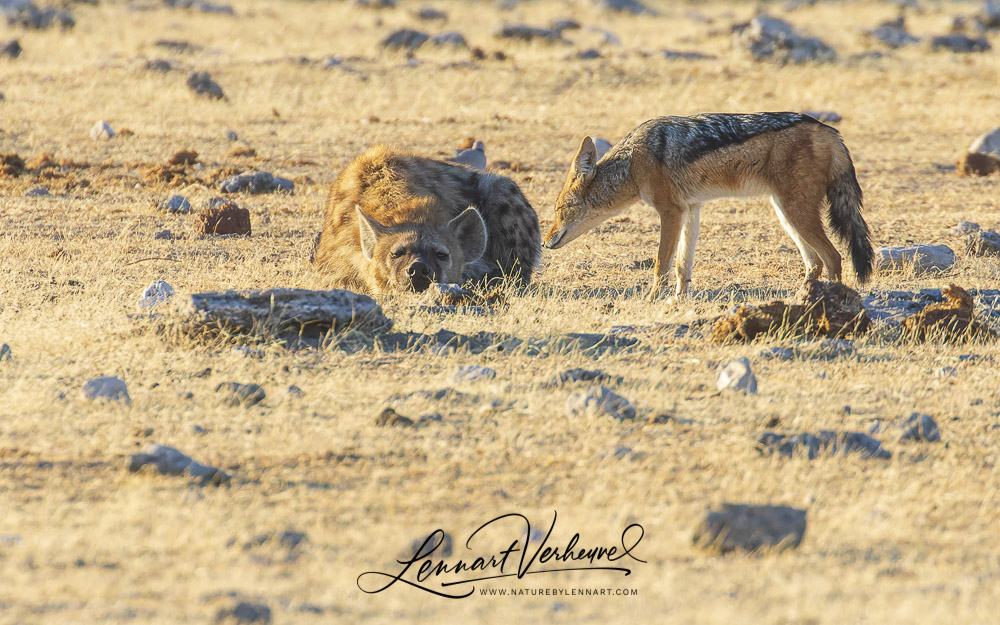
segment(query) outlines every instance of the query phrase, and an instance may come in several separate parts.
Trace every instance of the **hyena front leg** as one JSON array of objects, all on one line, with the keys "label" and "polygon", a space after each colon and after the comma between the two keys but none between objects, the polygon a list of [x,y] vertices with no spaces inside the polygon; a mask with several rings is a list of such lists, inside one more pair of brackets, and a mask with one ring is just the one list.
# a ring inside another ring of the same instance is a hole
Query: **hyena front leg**
[{"label": "hyena front leg", "polygon": [[660,239],[657,257],[654,269],[654,280],[648,298],[651,301],[658,299],[669,282],[668,270],[672,263],[680,236],[684,213],[679,207],[669,205],[661,209],[658,205],[656,208],[660,216]]},{"label": "hyena front leg", "polygon": [[682,230],[676,256],[676,275],[677,281],[675,293],[677,297],[685,297],[689,295],[693,268],[695,248],[700,226],[700,204],[688,205],[688,209],[684,213]]}]

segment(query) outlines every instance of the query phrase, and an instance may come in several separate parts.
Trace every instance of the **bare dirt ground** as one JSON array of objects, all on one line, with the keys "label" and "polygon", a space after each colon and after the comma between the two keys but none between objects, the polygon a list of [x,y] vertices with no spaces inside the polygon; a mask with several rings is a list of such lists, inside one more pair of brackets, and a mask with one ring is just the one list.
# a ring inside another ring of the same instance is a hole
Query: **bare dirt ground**
[{"label": "bare dirt ground", "polygon": [[[614,140],[656,115],[775,110],[834,110],[858,169],[876,245],[946,243],[961,257],[946,274],[877,273],[870,289],[915,291],[953,281],[967,288],[999,288],[997,257],[969,257],[949,229],[962,219],[1000,228],[1000,178],[959,178],[952,168],[966,145],[1000,120],[998,52],[958,55],[917,45],[888,53],[859,34],[898,13],[893,2],[828,2],[771,12],[826,40],[840,55],[832,64],[780,67],[751,60],[729,35],[730,25],[753,16],[752,3],[655,3],[659,16],[607,13],[586,2],[527,1],[506,12],[489,2],[427,2],[449,14],[448,23],[418,21],[409,0],[383,11],[344,2],[236,2],[231,16],[137,2],[71,5],[78,24],[70,31],[6,29],[25,48],[19,59],[0,59],[0,152],[32,160],[47,152],[62,166],[0,177],[0,338],[15,356],[0,367],[0,622],[205,623],[243,599],[268,605],[274,622],[414,622],[991,623],[1000,599],[1000,492],[997,488],[1000,352],[997,346],[899,343],[880,325],[846,357],[763,360],[758,352],[788,340],[722,347],[662,325],[715,317],[739,302],[761,302],[799,288],[802,260],[763,199],[727,199],[705,205],[691,301],[646,303],[641,296],[659,235],[655,213],[639,205],[542,261],[536,288],[487,315],[424,313],[406,297],[387,300],[384,309],[399,331],[503,332],[525,339],[630,326],[639,346],[595,355],[578,350],[457,352],[293,351],[265,342],[259,359],[217,343],[168,340],[127,323],[140,291],[153,280],[164,279],[180,291],[326,286],[307,261],[329,184],[350,159],[377,141],[445,157],[468,135],[485,141],[488,158],[518,162],[515,178],[547,227],[568,162],[585,132]],[[500,513],[519,512],[545,527],[556,509],[559,544],[577,531],[587,544],[614,544],[630,522],[646,530],[631,576],[581,572],[496,581],[483,588],[635,588],[637,596],[439,598],[403,585],[369,596],[355,582],[363,571],[392,571],[412,541],[439,527],[454,535],[457,558],[470,531]],[[695,549],[690,538],[706,507],[722,502],[771,503],[808,509],[808,529],[800,547],[780,554],[719,556]],[[942,443],[902,443],[886,428],[878,436],[893,459],[760,457],[753,443],[762,431],[870,430],[874,420],[896,421],[916,410],[935,416]],[[196,218],[224,174],[252,167],[294,180],[296,193],[235,197],[252,214],[253,237],[199,237]],[[636,423],[567,416],[564,401],[578,387],[550,388],[543,383],[572,366],[622,377],[612,386],[639,409]],[[127,458],[149,441],[178,448],[235,476],[229,487],[194,486],[187,479],[126,472]],[[457,29],[489,58],[472,61],[468,50],[419,48],[414,61],[380,50],[377,42],[402,25],[430,33]],[[526,44],[493,38],[505,21],[543,26],[569,16],[584,28],[564,33],[574,44]],[[978,4],[922,3],[907,13],[909,31],[920,36],[947,33],[953,16],[976,11]],[[760,382],[757,395],[716,394],[715,365],[747,355]],[[132,404],[88,402],[80,392],[86,379],[117,375],[128,383]],[[221,405],[214,388],[227,381],[259,383],[269,397],[249,409]],[[388,405],[410,418],[438,412],[443,419],[418,429],[375,427],[375,415]],[[202,162],[169,182],[154,169],[180,149],[196,150]],[[191,71],[209,71],[227,95],[223,101],[197,97],[184,82]],[[497,370],[494,381],[453,382],[455,368],[473,363]],[[193,202],[193,214],[171,216],[156,206],[176,192]],[[718,58],[700,61],[664,59],[660,48],[702,51]],[[120,134],[108,142],[91,140],[89,129],[102,118]],[[287,530],[306,533],[298,547],[258,537]],[[394,397],[442,387],[457,390],[442,400]],[[177,53],[154,44],[159,39],[186,40],[199,48]],[[603,44],[595,26],[617,34],[621,45]],[[153,58],[171,61],[166,74],[145,69]],[[592,46],[604,57],[579,61],[575,53]],[[850,59],[871,49],[886,52],[882,58]],[[336,53],[344,63],[324,70],[323,60]],[[236,147],[253,147],[256,156],[231,156]],[[644,423],[661,412],[667,423]]]}]

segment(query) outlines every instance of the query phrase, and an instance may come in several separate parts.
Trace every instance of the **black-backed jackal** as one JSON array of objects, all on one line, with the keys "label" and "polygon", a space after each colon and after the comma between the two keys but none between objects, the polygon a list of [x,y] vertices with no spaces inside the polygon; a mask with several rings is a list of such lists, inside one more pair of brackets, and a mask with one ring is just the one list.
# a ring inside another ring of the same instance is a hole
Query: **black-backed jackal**
[{"label": "black-backed jackal", "polygon": [[708,114],[689,117],[659,117],[641,124],[598,160],[594,144],[589,136],[584,138],[556,202],[554,222],[542,245],[556,250],[641,199],[656,208],[662,224],[652,294],[655,298],[666,285],[666,273],[676,252],[677,296],[689,293],[702,202],[722,197],[769,194],[779,220],[801,252],[808,280],[819,278],[825,265],[829,280],[841,280],[841,257],[825,233],[821,211],[824,199],[828,200],[830,224],[839,237],[846,240],[859,284],[870,278],[873,254],[868,227],[861,214],[862,194],[849,153],[837,130],[803,114],[781,112],[750,114]]}]

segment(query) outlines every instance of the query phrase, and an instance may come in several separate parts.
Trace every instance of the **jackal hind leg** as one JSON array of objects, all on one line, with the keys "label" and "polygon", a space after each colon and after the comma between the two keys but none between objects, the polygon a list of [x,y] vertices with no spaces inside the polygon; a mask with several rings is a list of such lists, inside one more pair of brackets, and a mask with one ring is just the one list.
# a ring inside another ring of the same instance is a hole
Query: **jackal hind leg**
[{"label": "jackal hind leg", "polygon": [[840,256],[825,234],[819,212],[820,201],[813,210],[806,203],[806,210],[786,210],[786,205],[793,209],[799,209],[801,202],[790,203],[787,199],[783,202],[778,196],[771,196],[771,203],[781,224],[799,250],[805,266],[806,280],[814,280],[821,277],[825,264],[832,280],[840,280]]},{"label": "jackal hind leg", "polygon": [[690,285],[692,277],[695,248],[700,226],[700,204],[688,206],[683,217],[683,223],[676,255],[676,277],[677,281],[675,294],[678,298],[688,296],[690,292]]},{"label": "jackal hind leg", "polygon": [[660,239],[657,257],[654,269],[654,280],[648,297],[649,301],[654,301],[662,296],[664,290],[668,285],[669,278],[668,271],[673,262],[682,227],[684,212],[675,206],[669,206],[663,210],[657,207],[660,218]]}]

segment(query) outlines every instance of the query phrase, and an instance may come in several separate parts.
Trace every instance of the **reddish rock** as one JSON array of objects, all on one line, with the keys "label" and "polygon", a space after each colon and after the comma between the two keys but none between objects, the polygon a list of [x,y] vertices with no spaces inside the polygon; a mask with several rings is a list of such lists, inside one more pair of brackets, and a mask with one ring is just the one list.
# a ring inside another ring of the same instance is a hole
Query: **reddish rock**
[{"label": "reddish rock", "polygon": [[235,202],[227,201],[217,204],[200,215],[200,220],[204,235],[230,235],[251,236],[251,224],[249,210],[239,207]]}]

